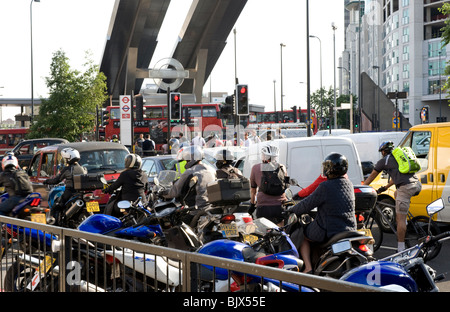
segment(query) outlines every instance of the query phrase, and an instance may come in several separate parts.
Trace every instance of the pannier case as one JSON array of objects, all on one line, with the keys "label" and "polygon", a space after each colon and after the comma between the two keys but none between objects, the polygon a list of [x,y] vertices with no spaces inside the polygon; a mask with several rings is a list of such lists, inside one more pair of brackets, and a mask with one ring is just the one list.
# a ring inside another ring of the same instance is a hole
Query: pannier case
[{"label": "pannier case", "polygon": [[103,188],[103,184],[100,180],[100,178],[105,176],[102,174],[97,174],[93,175],[87,174],[84,174],[80,175],[75,175],[73,176],[74,184],[74,188],[79,191],[92,191],[97,189],[101,189]]},{"label": "pannier case", "polygon": [[207,190],[208,196],[210,203],[215,204],[228,204],[237,204],[241,202],[250,200],[250,183],[248,179],[219,179],[216,181],[212,182],[207,186]]}]

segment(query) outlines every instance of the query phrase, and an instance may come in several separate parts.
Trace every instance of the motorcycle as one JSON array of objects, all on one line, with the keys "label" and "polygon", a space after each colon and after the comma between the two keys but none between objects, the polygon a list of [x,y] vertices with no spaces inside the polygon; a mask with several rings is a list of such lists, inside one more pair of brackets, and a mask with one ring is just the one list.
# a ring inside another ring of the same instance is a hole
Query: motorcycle
[{"label": "motorcycle", "polygon": [[[49,210],[45,208],[39,207],[42,199],[40,193],[31,193],[18,203],[9,214],[10,218],[11,217],[42,223],[46,223]],[[3,224],[1,231],[1,238],[0,261],[4,255],[15,242],[18,235],[13,226],[9,224]],[[7,192],[0,196],[0,203],[9,198],[9,196]],[[18,243],[24,239],[23,237],[19,237]]]},{"label": "motorcycle", "polygon": [[[332,277],[338,279],[346,272],[351,269],[367,262],[373,260],[373,252],[369,245],[373,243],[373,237],[365,234],[366,232],[356,231],[347,231],[336,234],[327,241],[323,243],[311,243],[311,259],[313,267],[313,271],[315,275]],[[294,213],[287,212],[288,218],[288,225],[286,231],[291,237],[296,247],[299,248],[304,237],[302,228],[312,221],[313,217],[309,214],[302,215],[299,219]],[[291,190],[289,188],[285,193],[288,200],[284,205],[285,209],[294,204]],[[351,246],[348,250],[341,251],[339,246],[343,244]]]},{"label": "motorcycle", "polygon": [[[256,227],[255,232],[261,236],[256,242],[250,245],[242,242],[225,239],[214,240],[201,247],[197,252],[201,254],[209,255],[262,265],[280,268],[281,269],[299,271],[303,266],[303,262],[299,257],[298,251],[286,233],[272,222],[265,218],[261,218],[254,220]],[[314,292],[315,290],[307,287],[285,282],[281,283],[274,279],[251,275],[220,268],[215,268],[203,264],[200,268],[200,282],[198,286],[201,291],[211,291],[213,290],[221,292],[230,291],[249,291],[253,292],[266,291],[289,291]]]},{"label": "motorcycle", "polygon": [[[444,275],[436,275],[436,271],[426,264],[424,260],[427,256],[428,252],[433,252],[435,243],[436,245],[450,238],[450,233],[449,231],[433,236],[429,230],[430,235],[426,237],[424,241],[420,242],[414,246],[403,251],[379,260],[370,262],[355,268],[343,275],[340,279],[346,281],[397,291],[418,292],[435,292],[440,291],[435,282],[443,279]],[[441,197],[439,199],[431,203],[426,207],[429,217],[429,227],[431,223],[432,216],[444,208],[444,203]],[[350,246],[341,245],[343,251]]]}]

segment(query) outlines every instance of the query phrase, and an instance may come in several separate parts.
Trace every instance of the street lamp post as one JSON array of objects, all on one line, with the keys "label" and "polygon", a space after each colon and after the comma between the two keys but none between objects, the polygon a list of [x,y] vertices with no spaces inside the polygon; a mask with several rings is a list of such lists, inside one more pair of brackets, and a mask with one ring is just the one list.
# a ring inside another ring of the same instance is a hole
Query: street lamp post
[{"label": "street lamp post", "polygon": [[373,69],[377,69],[377,107],[377,122],[376,127],[378,131],[381,131],[380,112],[380,96],[379,92],[380,84],[380,67],[374,64]]},{"label": "street lamp post", "polygon": [[276,115],[276,81],[274,78],[273,82],[274,86],[274,111]]},{"label": "street lamp post", "polygon": [[321,40],[319,37],[312,35],[309,36],[309,37],[318,39],[319,40],[320,50],[320,99],[321,103],[320,108],[320,118],[324,117],[323,116],[323,103],[322,80],[322,47]]},{"label": "street lamp post", "polygon": [[281,78],[281,82],[280,80],[281,88],[281,114],[283,117],[283,96],[284,98],[283,89],[283,55],[282,50],[283,52],[283,47],[286,47],[286,45],[282,43],[280,43],[280,56]]},{"label": "street lamp post", "polygon": [[40,0],[31,0],[30,5],[30,35],[31,55],[31,117],[30,122],[33,123],[34,115],[34,85],[33,60],[33,41],[32,12],[32,6],[33,2],[40,2]]},{"label": "street lamp post", "polygon": [[336,93],[336,56],[335,37],[335,32],[337,28],[334,22],[332,22],[333,36],[333,61],[334,85],[334,128],[337,129],[337,112]]}]

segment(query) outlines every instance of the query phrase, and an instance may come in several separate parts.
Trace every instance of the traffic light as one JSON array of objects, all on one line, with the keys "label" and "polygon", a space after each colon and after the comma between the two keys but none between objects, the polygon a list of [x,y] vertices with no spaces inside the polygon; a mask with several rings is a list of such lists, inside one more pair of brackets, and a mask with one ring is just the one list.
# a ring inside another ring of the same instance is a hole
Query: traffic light
[{"label": "traffic light", "polygon": [[293,120],[296,124],[297,120],[297,106],[294,106],[290,108],[293,110]]},{"label": "traffic light", "polygon": [[326,118],[326,128],[329,129],[330,129],[330,118]]},{"label": "traffic light", "polygon": [[102,110],[102,120],[101,125],[104,126],[108,125],[109,123],[110,116],[109,111],[105,110]]},{"label": "traffic light", "polygon": [[172,92],[170,94],[170,119],[173,120],[181,120],[181,112],[182,108],[181,99],[181,95],[180,93]]},{"label": "traffic light", "polygon": [[136,121],[143,121],[144,117],[144,99],[142,95],[140,94],[139,94],[135,96],[136,114]]},{"label": "traffic light", "polygon": [[248,116],[249,114],[248,93],[248,86],[246,85],[242,85],[238,84],[236,87],[236,111],[237,115],[242,116]]},{"label": "traffic light", "polygon": [[233,115],[234,113],[235,99],[235,95],[233,94],[234,95],[227,96],[225,100],[225,104],[220,106],[222,107],[220,109],[222,115],[224,116],[229,115]]}]

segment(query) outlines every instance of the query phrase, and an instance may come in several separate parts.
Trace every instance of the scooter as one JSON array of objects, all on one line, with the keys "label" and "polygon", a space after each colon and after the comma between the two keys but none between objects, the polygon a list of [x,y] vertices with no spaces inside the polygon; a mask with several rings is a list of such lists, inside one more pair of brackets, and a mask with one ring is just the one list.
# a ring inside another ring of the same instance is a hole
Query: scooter
[{"label": "scooter", "polygon": [[[448,231],[434,236],[430,234],[424,241],[414,246],[403,251],[377,261],[373,261],[357,267],[343,275],[340,279],[346,281],[397,291],[414,292],[435,292],[439,291],[436,282],[443,279],[444,275],[436,275],[436,271],[429,266],[425,264],[424,259],[429,251],[432,252],[434,244],[450,239],[450,232]],[[431,221],[433,215],[445,208],[442,198],[439,199],[429,204],[426,208]],[[342,244],[340,249],[344,251],[351,246]]]}]

